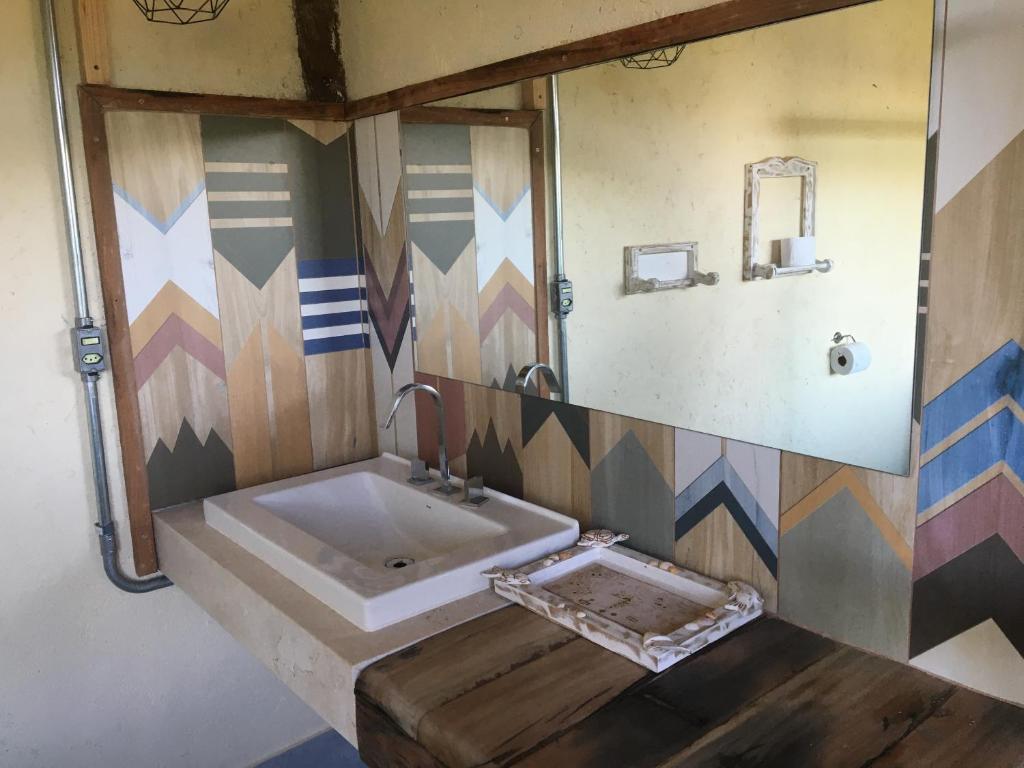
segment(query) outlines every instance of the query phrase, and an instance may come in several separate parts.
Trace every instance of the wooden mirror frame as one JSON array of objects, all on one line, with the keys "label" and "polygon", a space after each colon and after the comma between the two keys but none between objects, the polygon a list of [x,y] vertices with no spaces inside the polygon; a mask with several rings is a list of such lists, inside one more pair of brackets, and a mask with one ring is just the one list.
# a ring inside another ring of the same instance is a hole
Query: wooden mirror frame
[{"label": "wooden mirror frame", "polygon": [[[428,103],[566,71],[672,45],[689,43],[877,1],[873,0],[728,0],[717,4],[535,52],[344,103],[328,103],[249,97],[136,90],[97,85],[80,85],[78,90],[89,191],[107,328],[134,564],[139,577],[155,573],[158,568],[137,397],[116,225],[105,114],[111,111],[142,111],[319,120],[350,121],[394,111],[418,108]],[[538,310],[547,305],[547,292],[538,280]],[[543,133],[542,122],[536,121],[531,129],[531,147],[535,146],[534,131]],[[538,323],[538,346],[542,327],[547,334],[546,323]]]},{"label": "wooden mirror frame", "polygon": [[136,111],[338,121],[345,121],[343,105],[242,97],[139,91],[84,84],[78,88],[88,182],[112,374],[132,548],[136,574],[144,576],[157,572],[158,568],[141,422],[119,245],[105,115],[114,111]]}]

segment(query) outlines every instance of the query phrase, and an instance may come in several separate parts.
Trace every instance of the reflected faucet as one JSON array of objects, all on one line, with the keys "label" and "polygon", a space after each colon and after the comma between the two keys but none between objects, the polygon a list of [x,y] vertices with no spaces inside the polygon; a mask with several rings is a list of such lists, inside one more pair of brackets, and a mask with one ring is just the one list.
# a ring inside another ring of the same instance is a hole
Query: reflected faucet
[{"label": "reflected faucet", "polygon": [[531,379],[536,371],[540,371],[544,378],[551,393],[560,395],[562,391],[561,387],[558,382],[556,375],[551,367],[546,364],[537,362],[523,367],[519,372],[516,380],[515,391],[519,394],[525,394]]},{"label": "reflected faucet", "polygon": [[425,384],[413,383],[404,386],[397,390],[391,409],[384,426],[385,430],[390,428],[403,399],[409,394],[416,391],[421,391],[432,397],[435,403],[438,426],[438,452],[439,470],[442,482],[433,492],[448,496],[457,493],[458,489],[452,485],[450,469],[447,453],[446,440],[444,404],[440,393],[434,388]]}]

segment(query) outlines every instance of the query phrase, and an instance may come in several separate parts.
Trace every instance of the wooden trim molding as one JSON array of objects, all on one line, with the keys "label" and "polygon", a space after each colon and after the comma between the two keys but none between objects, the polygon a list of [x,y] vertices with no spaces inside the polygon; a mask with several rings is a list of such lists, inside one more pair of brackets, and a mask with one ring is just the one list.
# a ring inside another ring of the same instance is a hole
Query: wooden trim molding
[{"label": "wooden trim molding", "polygon": [[258,117],[270,117],[319,120],[346,121],[344,105],[340,103],[274,99],[270,98],[155,91],[119,88],[102,85],[80,85],[79,89],[81,97],[90,99],[102,110],[152,111],[201,114],[213,114]]},{"label": "wooden trim molding", "polygon": [[416,106],[402,109],[399,117],[403,123],[448,124],[505,127],[531,128],[541,116],[541,112],[534,110],[493,110],[447,107]]},{"label": "wooden trim molding", "polygon": [[92,84],[109,83],[111,75],[111,66],[106,17],[106,0],[75,0],[74,5],[81,74],[83,82]]},{"label": "wooden trim molding", "polygon": [[754,28],[877,1],[873,0],[727,0],[709,7],[673,15],[620,30],[508,59],[428,81],[406,86],[385,93],[346,102],[346,118],[352,120],[440,100],[602,62],[675,44],[688,43]]},{"label": "wooden trim molding", "polygon": [[136,573],[143,577],[158,570],[143,439],[117,230],[105,113],[118,110],[193,113],[342,121],[342,105],[243,97],[140,91],[84,84],[78,90],[82,124],[86,167],[108,339],[133,555]]},{"label": "wooden trim molding", "polygon": [[86,165],[94,228],[115,399],[134,563],[138,576],[147,576],[158,570],[139,407],[123,278],[121,267],[104,106],[90,95],[88,86],[81,86],[79,97]]},{"label": "wooden trim molding", "polygon": [[[547,168],[545,142],[545,127],[542,112],[537,112],[538,116],[530,126],[531,178],[532,200],[535,298],[537,361],[546,364],[550,364],[548,258],[547,213],[546,185],[547,179]],[[545,382],[540,390],[543,396],[549,395]]]}]

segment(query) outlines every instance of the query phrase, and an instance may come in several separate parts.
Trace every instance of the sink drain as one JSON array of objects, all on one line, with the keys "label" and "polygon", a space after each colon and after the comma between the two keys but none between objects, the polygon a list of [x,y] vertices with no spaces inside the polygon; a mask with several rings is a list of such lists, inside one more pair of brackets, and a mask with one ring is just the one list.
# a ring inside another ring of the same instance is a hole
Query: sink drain
[{"label": "sink drain", "polygon": [[393,557],[385,560],[384,564],[386,568],[395,569],[402,569],[415,563],[414,559],[410,557],[406,557]]}]

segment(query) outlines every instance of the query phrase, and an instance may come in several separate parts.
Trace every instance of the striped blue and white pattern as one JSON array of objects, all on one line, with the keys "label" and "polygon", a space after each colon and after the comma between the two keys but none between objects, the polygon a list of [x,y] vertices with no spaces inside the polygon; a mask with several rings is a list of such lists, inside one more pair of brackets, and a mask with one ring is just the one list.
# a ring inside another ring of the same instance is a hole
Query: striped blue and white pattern
[{"label": "striped blue and white pattern", "polygon": [[300,305],[305,355],[314,355],[346,350],[369,348],[369,320],[366,308],[366,295],[365,278],[356,259],[299,260],[298,265]]}]

